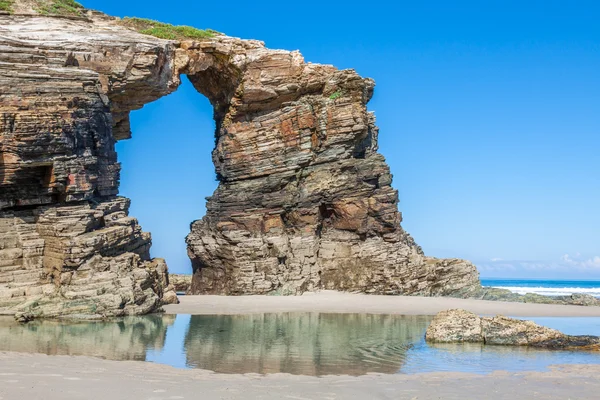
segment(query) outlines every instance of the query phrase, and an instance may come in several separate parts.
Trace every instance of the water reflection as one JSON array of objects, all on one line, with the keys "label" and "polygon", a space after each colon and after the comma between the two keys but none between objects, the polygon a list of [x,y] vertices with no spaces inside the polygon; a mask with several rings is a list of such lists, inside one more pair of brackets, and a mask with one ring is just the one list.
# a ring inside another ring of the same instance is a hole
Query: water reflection
[{"label": "water reflection", "polygon": [[396,373],[406,361],[407,350],[415,343],[420,341],[432,317],[422,316],[403,316],[360,314],[325,314],[308,313],[304,314],[260,314],[248,315],[192,316],[185,340],[187,363],[191,366],[226,373],[275,373],[280,372],[307,375],[339,374],[360,375],[370,372]]},{"label": "water reflection", "polygon": [[600,356],[595,352],[547,350],[522,346],[485,345],[476,343],[452,344],[426,344],[424,341],[414,346],[409,353],[409,362],[398,372],[411,374],[416,373],[446,371],[455,371],[485,374],[500,370],[511,371],[546,371],[550,365],[563,364],[600,364]]},{"label": "water reflection", "polygon": [[[54,321],[37,321],[24,325],[18,324],[11,318],[0,318],[0,351],[36,352],[52,355],[86,355],[118,360],[142,360],[165,364],[180,368],[200,368],[223,373],[285,373],[309,375],[385,373],[413,373],[439,371],[458,371],[478,373],[487,373],[497,370],[544,370],[551,364],[600,363],[600,354],[588,352],[551,351],[521,347],[499,346],[484,346],[477,344],[427,345],[423,339],[425,331],[432,317],[359,314],[288,313],[284,314],[224,315],[155,315],[140,317],[130,317],[116,321],[71,323]],[[600,318],[532,318],[536,321],[571,334],[600,334]]]},{"label": "water reflection", "polygon": [[50,355],[82,355],[98,357],[116,360],[134,360],[145,361],[148,349],[159,349],[163,347],[166,337],[167,328],[175,321],[175,315],[153,315],[140,317],[128,317],[120,320],[106,322],[100,321],[72,323],[57,321],[34,321],[24,325],[15,322],[12,317],[0,317],[0,350],[6,351],[42,353]]}]

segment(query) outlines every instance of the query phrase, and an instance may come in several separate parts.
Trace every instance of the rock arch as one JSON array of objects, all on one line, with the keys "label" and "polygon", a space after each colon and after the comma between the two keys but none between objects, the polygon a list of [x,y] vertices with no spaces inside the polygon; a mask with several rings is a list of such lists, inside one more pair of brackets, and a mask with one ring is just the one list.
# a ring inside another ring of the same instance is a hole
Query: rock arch
[{"label": "rock arch", "polygon": [[163,260],[149,258],[150,238],[128,214],[129,200],[118,196],[119,166],[114,148],[115,141],[130,137],[129,112],[177,89],[182,73],[213,103],[216,127],[213,159],[220,185],[208,200],[206,217],[193,223],[187,242],[194,269],[191,293],[245,294],[260,293],[296,294],[321,288],[372,293],[438,295],[466,293],[480,285],[474,265],[461,260],[439,260],[426,257],[401,226],[397,192],[392,187],[390,170],[377,150],[377,126],[366,105],[373,93],[374,82],[348,70],[304,62],[300,53],[266,49],[262,43],[220,36],[196,42],[162,40],[126,29],[114,19],[91,11],[85,19],[0,15],[0,66],[0,155],[0,311],[32,313],[47,316],[70,314],[102,316],[144,313],[157,309],[163,301],[175,301]]}]

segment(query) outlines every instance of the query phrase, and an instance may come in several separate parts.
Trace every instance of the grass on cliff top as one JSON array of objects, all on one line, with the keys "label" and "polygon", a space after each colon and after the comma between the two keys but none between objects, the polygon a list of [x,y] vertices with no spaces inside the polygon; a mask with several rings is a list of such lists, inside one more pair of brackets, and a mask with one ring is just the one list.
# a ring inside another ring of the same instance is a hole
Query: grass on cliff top
[{"label": "grass on cliff top", "polygon": [[173,40],[200,39],[211,38],[222,33],[209,29],[203,30],[188,26],[177,26],[148,19],[141,18],[125,17],[122,21],[124,25],[134,29],[140,33],[157,37],[163,39]]},{"label": "grass on cliff top", "polygon": [[13,12],[13,8],[12,7],[14,3],[14,0],[0,0],[0,11],[11,13]]},{"label": "grass on cliff top", "polygon": [[37,6],[33,7],[39,14],[44,15],[74,16],[82,16],[84,8],[81,4],[73,0],[36,0]]}]

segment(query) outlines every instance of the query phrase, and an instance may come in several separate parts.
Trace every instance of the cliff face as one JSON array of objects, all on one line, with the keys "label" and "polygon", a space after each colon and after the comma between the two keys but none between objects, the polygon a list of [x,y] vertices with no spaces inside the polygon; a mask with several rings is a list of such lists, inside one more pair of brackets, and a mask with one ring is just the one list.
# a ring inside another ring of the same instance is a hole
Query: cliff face
[{"label": "cliff face", "polygon": [[30,311],[46,316],[66,314],[116,315],[149,312],[159,307],[164,298],[175,301],[163,261],[149,259],[150,238],[128,214],[129,201],[118,196],[119,166],[114,148],[115,141],[130,137],[129,112],[177,89],[182,73],[213,103],[217,128],[213,158],[220,185],[208,202],[206,217],[193,223],[187,242],[194,269],[191,293],[245,294],[278,292],[291,295],[318,288],[396,294],[446,295],[476,289],[479,284],[475,266],[462,260],[439,260],[427,257],[401,227],[397,192],[391,188],[391,175],[383,157],[377,153],[377,132],[374,117],[366,108],[375,84],[351,71],[304,62],[300,53],[266,49],[262,43],[219,36],[201,40],[168,41],[134,32],[115,19],[87,11],[84,18],[65,18],[0,14],[0,312]]},{"label": "cliff face", "polygon": [[118,196],[119,166],[114,148],[115,140],[128,135],[128,112],[175,89],[180,81],[171,70],[175,48],[170,43],[135,33],[117,26],[109,19],[99,15],[89,20],[33,16],[0,16],[0,313],[28,313],[41,316],[75,316],[98,317],[147,313],[158,309],[164,301],[174,302],[177,298],[169,285],[166,264],[160,259],[150,260],[151,235],[142,231],[136,219],[128,216],[129,200]]},{"label": "cliff face", "polygon": [[183,43],[187,66],[182,69],[199,91],[207,96],[215,107],[216,141],[213,158],[220,184],[212,197],[208,199],[206,217],[192,224],[187,244],[194,271],[190,294],[251,294],[264,293],[297,294],[318,289],[342,290],[386,294],[449,295],[472,292],[480,286],[476,267],[462,260],[440,260],[424,256],[420,248],[400,226],[401,215],[398,211],[398,192],[391,187],[392,177],[383,157],[378,152],[378,131],[373,114],[367,111],[366,105],[373,94],[374,81],[358,76],[354,70],[338,70],[331,66],[306,63],[299,53],[265,49],[261,43],[222,38],[197,44]]}]

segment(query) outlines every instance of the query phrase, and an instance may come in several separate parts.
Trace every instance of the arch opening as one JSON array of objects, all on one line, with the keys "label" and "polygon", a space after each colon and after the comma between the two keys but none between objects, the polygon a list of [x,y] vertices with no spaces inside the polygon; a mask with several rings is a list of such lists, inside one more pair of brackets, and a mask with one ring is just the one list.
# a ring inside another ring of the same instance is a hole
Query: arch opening
[{"label": "arch opening", "polygon": [[182,274],[191,274],[192,270],[185,243],[185,238],[189,232],[190,221],[202,218],[205,213],[206,197],[211,196],[217,186],[212,158],[215,126],[212,106],[206,97],[197,91],[186,77],[182,77],[182,83],[175,92],[145,105],[142,109],[130,112],[132,138],[116,142],[116,149],[121,167],[119,194],[131,199],[130,214],[135,216],[144,230],[152,233],[151,256],[165,259],[171,273]]}]

